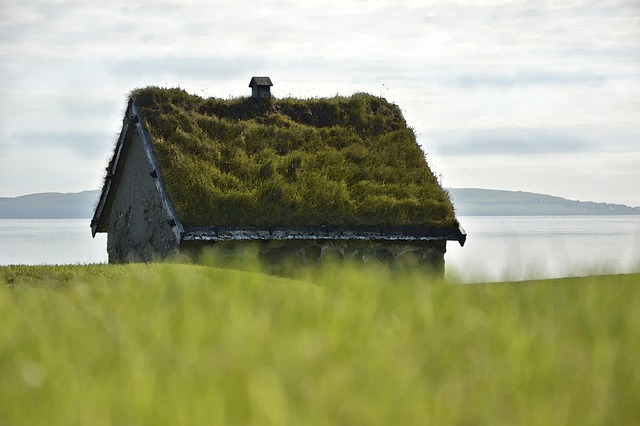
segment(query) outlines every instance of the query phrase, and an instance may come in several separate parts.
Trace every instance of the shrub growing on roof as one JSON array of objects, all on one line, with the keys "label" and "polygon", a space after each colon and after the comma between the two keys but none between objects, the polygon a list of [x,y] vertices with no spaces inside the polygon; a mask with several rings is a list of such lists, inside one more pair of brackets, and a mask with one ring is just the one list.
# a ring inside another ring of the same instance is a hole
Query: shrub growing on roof
[{"label": "shrub growing on roof", "polygon": [[232,226],[313,225],[355,226],[362,225],[457,225],[452,203],[429,168],[412,130],[408,128],[399,108],[383,99],[366,94],[356,94],[352,96],[304,100],[296,99],[203,99],[179,89],[148,88],[134,90],[131,95],[139,109],[150,135],[169,195],[182,222],[188,226],[228,225]]}]

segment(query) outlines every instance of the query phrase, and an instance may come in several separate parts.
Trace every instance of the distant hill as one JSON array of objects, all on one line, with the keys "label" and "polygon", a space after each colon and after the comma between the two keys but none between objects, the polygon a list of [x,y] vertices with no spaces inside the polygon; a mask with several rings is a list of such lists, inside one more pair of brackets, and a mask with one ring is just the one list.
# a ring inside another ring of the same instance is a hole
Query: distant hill
[{"label": "distant hill", "polygon": [[72,218],[91,218],[100,193],[99,189],[77,193],[41,193],[9,198],[10,197],[0,197],[0,219],[49,219]]},{"label": "distant hill", "polygon": [[[497,216],[548,215],[640,215],[640,207],[632,207],[616,204],[574,201],[558,197],[535,193],[469,188],[450,188],[448,190],[458,216]],[[0,219],[30,219],[91,218],[100,193],[99,189],[77,193],[40,193],[11,198],[0,198]]]},{"label": "distant hill", "polygon": [[640,215],[640,207],[630,207],[625,205],[589,202],[573,201],[559,197],[535,193],[483,189],[469,188],[452,188],[448,190],[458,216],[497,216],[550,215]]}]

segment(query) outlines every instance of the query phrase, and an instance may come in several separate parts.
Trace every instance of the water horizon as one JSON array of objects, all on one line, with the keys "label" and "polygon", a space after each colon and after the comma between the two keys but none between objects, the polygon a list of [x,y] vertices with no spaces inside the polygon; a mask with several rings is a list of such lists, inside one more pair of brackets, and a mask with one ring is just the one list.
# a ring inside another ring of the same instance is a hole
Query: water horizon
[{"label": "water horizon", "polygon": [[[459,221],[468,233],[467,241],[464,247],[453,241],[448,242],[445,257],[445,273],[448,278],[464,283],[469,283],[556,278],[591,275],[632,273],[640,271],[640,216],[460,216]],[[13,265],[70,265],[107,263],[106,234],[98,234],[92,239],[89,219],[0,219],[0,266]]]}]

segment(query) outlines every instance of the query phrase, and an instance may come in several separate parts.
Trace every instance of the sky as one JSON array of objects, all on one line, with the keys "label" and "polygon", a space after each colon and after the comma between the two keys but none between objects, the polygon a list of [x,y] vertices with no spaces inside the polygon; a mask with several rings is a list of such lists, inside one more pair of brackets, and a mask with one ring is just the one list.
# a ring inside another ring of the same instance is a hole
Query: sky
[{"label": "sky", "polygon": [[120,130],[129,92],[143,86],[180,87],[195,95],[227,98],[250,95],[249,81],[252,76],[270,76],[273,82],[272,94],[276,97],[321,97],[366,92],[386,98],[400,106],[409,126],[413,128],[430,166],[444,187],[472,187],[545,193],[576,200],[640,205],[640,1],[636,0],[458,0],[454,1],[402,0],[263,0],[177,1],[95,0],[76,1],[0,0],[0,198],[40,192],[75,192],[99,188]]}]

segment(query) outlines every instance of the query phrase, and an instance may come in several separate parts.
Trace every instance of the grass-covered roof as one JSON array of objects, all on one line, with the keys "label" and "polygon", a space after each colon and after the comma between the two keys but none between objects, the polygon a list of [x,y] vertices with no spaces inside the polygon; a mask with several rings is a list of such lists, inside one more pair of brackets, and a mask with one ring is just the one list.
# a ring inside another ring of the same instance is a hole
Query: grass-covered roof
[{"label": "grass-covered roof", "polygon": [[321,99],[279,99],[259,100],[248,98],[225,100],[212,98],[206,99],[191,95],[180,89],[149,88],[135,90],[131,95],[149,132],[167,190],[182,223],[187,226],[228,225],[232,226],[313,225],[357,226],[362,225],[453,225],[457,223],[449,196],[440,186],[429,168],[412,130],[408,128],[399,108],[384,99],[365,94]]}]

